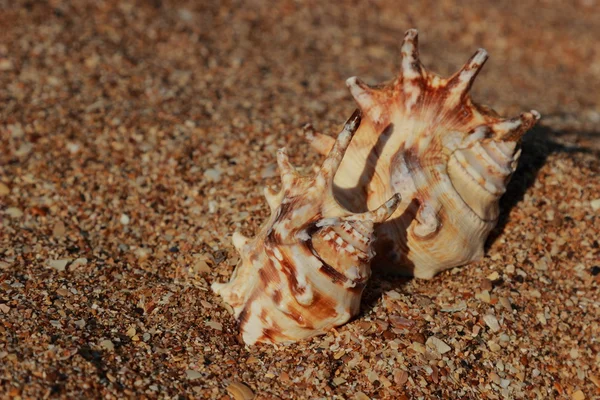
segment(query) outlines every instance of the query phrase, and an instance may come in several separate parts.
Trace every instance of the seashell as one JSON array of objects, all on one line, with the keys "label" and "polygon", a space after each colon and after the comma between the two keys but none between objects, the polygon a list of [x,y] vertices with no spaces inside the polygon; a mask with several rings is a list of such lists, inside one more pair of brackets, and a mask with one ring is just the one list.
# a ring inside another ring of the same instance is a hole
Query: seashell
[{"label": "seashell", "polygon": [[233,242],[240,254],[241,260],[228,283],[214,283],[211,288],[233,308],[244,342],[249,345],[258,342],[292,342],[323,333],[346,322],[359,311],[362,292],[370,275],[371,245],[375,224],[385,221],[395,210],[399,202],[399,195],[395,194],[377,209],[363,213],[352,213],[340,206],[333,196],[333,179],[353,135],[361,122],[358,110],[348,121],[331,148],[327,157],[318,171],[311,177],[300,176],[290,163],[284,148],[278,151],[277,157],[282,183],[281,191],[276,193],[267,188],[264,192],[271,209],[271,215],[254,239],[248,239],[238,233],[233,234]]},{"label": "seashell", "polygon": [[[401,71],[396,79],[383,85],[369,86],[354,76],[346,82],[363,115],[363,119],[334,178],[334,194],[341,205],[354,212],[364,212],[378,205],[394,193],[401,193],[403,201],[389,220],[378,227],[374,248],[377,255],[373,261],[373,268],[383,268],[422,278],[428,278],[445,269],[475,261],[482,257],[486,238],[497,222],[499,214],[499,201],[518,163],[521,137],[541,118],[537,111],[526,112],[515,118],[504,119],[489,108],[475,104],[468,95],[471,85],[488,57],[485,50],[479,49],[461,69],[447,80],[426,70],[419,60],[416,29],[406,31],[402,47]],[[327,154],[334,140],[325,135],[308,132],[312,146],[322,154]]]}]

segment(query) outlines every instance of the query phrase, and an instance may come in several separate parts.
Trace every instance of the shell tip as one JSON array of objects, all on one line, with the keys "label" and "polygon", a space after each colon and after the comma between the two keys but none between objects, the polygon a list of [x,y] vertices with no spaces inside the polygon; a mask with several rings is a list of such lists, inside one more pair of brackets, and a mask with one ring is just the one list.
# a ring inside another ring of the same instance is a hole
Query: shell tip
[{"label": "shell tip", "polygon": [[236,248],[240,253],[242,249],[249,241],[249,239],[239,232],[237,231],[233,233],[232,238],[232,242],[235,248]]},{"label": "shell tip", "polygon": [[356,109],[350,118],[346,121],[344,129],[352,133],[356,132],[361,122],[361,113],[360,109]]},{"label": "shell tip", "polygon": [[485,62],[489,57],[489,55],[487,51],[483,48],[479,48],[475,53],[472,59],[473,63],[478,65],[479,69]]},{"label": "shell tip", "polygon": [[408,29],[405,33],[405,39],[413,39],[417,37],[418,37],[418,30],[414,28],[410,28],[412,29]]}]

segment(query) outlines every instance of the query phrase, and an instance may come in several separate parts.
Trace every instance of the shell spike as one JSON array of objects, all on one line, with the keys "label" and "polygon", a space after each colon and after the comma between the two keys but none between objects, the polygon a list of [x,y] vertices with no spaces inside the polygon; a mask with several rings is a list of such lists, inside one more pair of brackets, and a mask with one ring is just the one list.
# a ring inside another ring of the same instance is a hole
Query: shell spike
[{"label": "shell spike", "polygon": [[461,69],[452,77],[448,81],[448,85],[452,91],[456,91],[462,96],[466,95],[469,91],[479,72],[488,58],[488,52],[484,49],[480,48],[475,53]]},{"label": "shell spike", "polygon": [[288,189],[292,187],[294,183],[298,178],[298,174],[293,166],[289,160],[286,148],[280,148],[277,152],[277,161],[280,171],[281,180],[282,180],[283,189]]},{"label": "shell spike", "polygon": [[418,39],[418,31],[415,29],[409,29],[405,34],[402,45],[401,50],[402,57],[401,70],[402,77],[406,80],[411,80],[423,77],[423,69],[419,60]]},{"label": "shell spike", "polygon": [[370,87],[360,79],[357,77],[352,77],[346,80],[346,84],[350,91],[354,99],[362,111],[366,114],[378,114],[380,108],[378,98],[377,91]]},{"label": "shell spike", "polygon": [[242,249],[247,245],[250,240],[242,234],[240,232],[236,231],[232,236],[232,242],[234,246],[238,251],[241,255]]},{"label": "shell spike", "polygon": [[324,161],[320,170],[320,176],[324,178],[324,184],[331,186],[333,179],[354,134],[360,125],[361,119],[361,115],[360,110],[356,110],[353,114],[346,122],[344,128],[337,138],[325,161]]},{"label": "shell spike", "polygon": [[528,130],[534,126],[537,121],[541,118],[540,113],[535,110],[530,110],[532,111],[522,113],[519,117],[509,119],[493,124],[491,128],[495,135],[495,140],[508,141],[518,141]]},{"label": "shell spike", "polygon": [[336,140],[332,137],[315,131],[311,124],[306,124],[302,130],[304,136],[309,143],[311,147],[315,149],[320,155],[327,155],[331,150]]},{"label": "shell spike", "polygon": [[280,200],[278,193],[274,191],[274,190],[267,186],[263,189],[263,193],[271,210],[275,209],[279,206]]},{"label": "shell spike", "polygon": [[379,207],[377,209],[373,210],[363,213],[350,216],[343,218],[344,220],[353,221],[370,221],[374,223],[381,223],[385,221],[395,212],[399,205],[401,200],[401,196],[400,193],[395,193],[392,197]]}]

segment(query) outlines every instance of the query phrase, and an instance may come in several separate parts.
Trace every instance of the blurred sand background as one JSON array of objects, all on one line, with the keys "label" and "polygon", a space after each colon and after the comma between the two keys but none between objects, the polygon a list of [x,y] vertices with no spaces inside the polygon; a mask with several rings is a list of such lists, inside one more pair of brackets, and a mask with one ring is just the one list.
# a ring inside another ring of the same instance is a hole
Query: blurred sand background
[{"label": "blurred sand background", "polygon": [[[233,389],[246,388],[260,398],[340,398],[591,399],[600,397],[600,242],[600,46],[600,4],[596,1],[424,1],[313,2],[293,1],[0,1],[0,398],[244,398]],[[274,151],[286,145],[294,163],[308,170],[320,159],[298,134],[308,121],[319,131],[334,135],[356,107],[343,81],[354,74],[370,84],[392,79],[397,71],[403,34],[408,28],[419,28],[421,59],[428,69],[448,77],[481,46],[491,55],[473,89],[473,98],[508,117],[533,108],[541,112],[542,122],[525,137],[521,164],[502,203],[504,212],[482,262],[446,272],[429,281],[374,276],[365,294],[361,316],[337,331],[290,347],[256,346],[246,349],[237,337],[236,323],[209,289],[210,283],[228,279],[238,259],[229,238],[236,229],[252,236],[269,213],[261,187],[278,184]]]}]

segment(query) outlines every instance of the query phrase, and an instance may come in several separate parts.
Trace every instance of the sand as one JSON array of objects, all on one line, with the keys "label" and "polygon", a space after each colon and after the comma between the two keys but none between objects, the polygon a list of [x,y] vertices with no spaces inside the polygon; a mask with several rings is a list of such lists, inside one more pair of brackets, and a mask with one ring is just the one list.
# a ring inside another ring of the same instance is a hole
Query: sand
[{"label": "sand", "polygon": [[[0,1],[0,398],[249,398],[312,398],[591,399],[600,397],[600,179],[600,49],[600,4],[594,1],[448,2],[339,2],[97,1]],[[286,145],[294,163],[307,171],[320,160],[300,135],[303,124],[310,123],[319,131],[333,136],[356,107],[343,81],[354,74],[371,84],[391,79],[398,70],[399,48],[405,29],[419,28],[422,60],[429,69],[448,77],[480,46],[491,55],[473,90],[473,98],[508,116],[534,108],[544,115],[539,125],[525,136],[521,163],[502,202],[502,216],[488,243],[484,261],[447,271],[428,281],[374,275],[365,293],[360,316],[329,334],[289,346],[243,346],[234,320],[210,289],[211,282],[228,280],[238,259],[230,239],[235,229],[252,236],[269,213],[261,187],[278,184],[275,149]]]}]

